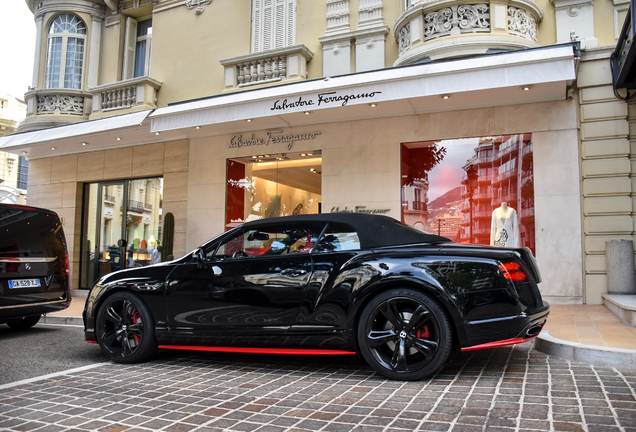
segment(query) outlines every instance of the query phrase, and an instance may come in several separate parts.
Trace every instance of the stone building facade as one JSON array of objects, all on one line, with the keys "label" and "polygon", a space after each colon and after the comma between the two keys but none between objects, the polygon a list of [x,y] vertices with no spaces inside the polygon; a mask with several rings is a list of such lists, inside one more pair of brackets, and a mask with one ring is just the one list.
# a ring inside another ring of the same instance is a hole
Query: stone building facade
[{"label": "stone building facade", "polygon": [[[542,293],[550,302],[600,304],[607,289],[605,241],[634,238],[634,157],[630,128],[635,106],[614,94],[610,62],[629,4],[623,1],[525,0],[475,2],[404,0],[246,0],[227,2],[216,0],[28,0],[38,31],[32,89],[25,96],[28,112],[17,133],[0,139],[0,148],[29,156],[29,204],[50,208],[62,215],[71,253],[73,287],[88,288],[100,274],[130,265],[146,265],[155,240],[161,239],[161,220],[168,211],[175,216],[175,256],[183,255],[211,237],[246,220],[300,212],[357,211],[383,213],[429,231],[435,224],[454,241],[488,242],[494,212],[503,202],[517,208],[519,241],[502,245],[531,247],[543,273]],[[114,246],[121,236],[129,247]]]}]

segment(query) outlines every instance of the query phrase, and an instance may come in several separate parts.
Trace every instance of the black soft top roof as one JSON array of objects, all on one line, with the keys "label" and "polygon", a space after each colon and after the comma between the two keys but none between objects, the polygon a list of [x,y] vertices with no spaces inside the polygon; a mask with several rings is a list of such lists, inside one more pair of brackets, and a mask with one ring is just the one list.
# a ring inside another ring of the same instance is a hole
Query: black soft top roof
[{"label": "black soft top roof", "polygon": [[358,213],[324,213],[320,214],[298,215],[264,219],[245,223],[242,227],[250,229],[256,229],[260,226],[268,226],[294,222],[317,222],[346,224],[351,226],[358,234],[362,249],[366,248],[423,243],[443,243],[452,241],[447,238],[422,232],[387,216]]}]

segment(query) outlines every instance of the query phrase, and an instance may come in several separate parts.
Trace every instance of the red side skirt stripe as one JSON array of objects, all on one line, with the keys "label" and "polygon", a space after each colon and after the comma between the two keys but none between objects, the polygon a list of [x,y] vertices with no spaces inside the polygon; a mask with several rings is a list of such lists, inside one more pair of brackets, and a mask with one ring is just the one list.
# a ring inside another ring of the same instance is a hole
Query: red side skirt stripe
[{"label": "red side skirt stripe", "polygon": [[356,355],[355,352],[340,350],[303,349],[266,348],[232,347],[191,346],[169,345],[160,345],[158,348],[165,349],[197,351],[214,352],[237,353],[262,354],[293,355]]},{"label": "red side skirt stripe", "polygon": [[515,338],[499,341],[482,344],[463,348],[461,348],[461,351],[468,351],[484,349],[492,348],[523,343],[531,340],[535,338],[536,336],[529,338]]}]

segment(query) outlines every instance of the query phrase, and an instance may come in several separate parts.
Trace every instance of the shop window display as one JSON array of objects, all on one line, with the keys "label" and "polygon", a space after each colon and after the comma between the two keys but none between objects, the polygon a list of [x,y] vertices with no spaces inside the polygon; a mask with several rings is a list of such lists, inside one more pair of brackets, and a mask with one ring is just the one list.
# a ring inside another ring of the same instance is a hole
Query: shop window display
[{"label": "shop window display", "polygon": [[160,244],[161,236],[163,189],[163,179],[159,177],[128,180],[88,183],[84,185],[84,197],[82,239],[80,270],[80,288],[88,288],[103,275],[126,268],[140,267],[161,262]]},{"label": "shop window display", "polygon": [[528,247],[535,253],[534,196],[532,138],[531,133],[490,137],[409,143],[402,144],[402,221],[422,230],[447,237],[456,242],[484,244],[503,247]]},{"label": "shop window display", "polygon": [[250,157],[227,160],[227,178],[226,229],[230,229],[245,222],[266,218],[299,214],[311,214],[320,213],[321,201],[321,189],[322,155],[320,150],[309,152],[288,153],[255,155]]}]

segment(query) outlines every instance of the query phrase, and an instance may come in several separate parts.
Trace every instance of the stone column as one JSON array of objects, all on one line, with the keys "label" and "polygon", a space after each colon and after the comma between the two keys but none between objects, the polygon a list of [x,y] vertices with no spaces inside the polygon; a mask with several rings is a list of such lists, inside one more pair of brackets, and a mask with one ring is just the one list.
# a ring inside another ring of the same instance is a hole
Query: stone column
[{"label": "stone column", "polygon": [[43,14],[39,14],[35,19],[36,23],[36,39],[35,46],[34,63],[32,81],[32,87],[37,88],[39,85],[39,80],[41,63],[42,53],[43,23]]},{"label": "stone column", "polygon": [[630,240],[613,240],[606,242],[607,275],[608,291],[609,294],[636,294],[636,287],[634,257],[633,242]]}]

